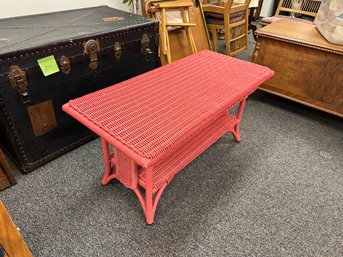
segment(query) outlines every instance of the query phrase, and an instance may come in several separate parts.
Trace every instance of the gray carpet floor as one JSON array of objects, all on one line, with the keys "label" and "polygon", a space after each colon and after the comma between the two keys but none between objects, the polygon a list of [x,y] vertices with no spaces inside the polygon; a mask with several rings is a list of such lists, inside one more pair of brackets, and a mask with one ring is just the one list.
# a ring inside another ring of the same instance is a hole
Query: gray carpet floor
[{"label": "gray carpet floor", "polygon": [[[0,192],[0,196],[35,257],[83,256],[219,256],[316,256],[343,257],[343,121],[338,118],[257,90],[248,100],[241,126],[241,143],[235,143],[231,135],[224,136],[176,176],[161,198],[153,226],[146,225],[141,208],[135,194],[117,182],[112,182],[105,187],[100,184],[104,168],[100,143],[97,139],[70,152],[27,175],[23,175],[15,169],[17,185]],[[237,57],[249,60],[255,43],[251,38],[250,50]]]}]

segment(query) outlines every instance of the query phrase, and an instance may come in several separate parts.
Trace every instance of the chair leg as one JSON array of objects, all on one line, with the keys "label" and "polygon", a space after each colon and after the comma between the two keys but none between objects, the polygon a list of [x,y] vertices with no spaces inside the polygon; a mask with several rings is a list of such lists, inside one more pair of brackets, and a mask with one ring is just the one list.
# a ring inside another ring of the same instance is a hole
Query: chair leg
[{"label": "chair leg", "polygon": [[213,51],[217,52],[218,50],[218,43],[217,30],[215,29],[210,29],[211,31],[211,37],[212,41]]},{"label": "chair leg", "polygon": [[249,9],[248,24],[248,31],[252,30],[252,34],[254,38],[255,41],[257,41],[257,36],[256,38],[255,32],[257,29],[257,27],[256,26],[252,24],[254,11],[255,11],[256,7],[251,8]]},{"label": "chair leg", "polygon": [[256,42],[257,40],[257,36],[255,34],[256,29],[257,31],[257,27],[255,25],[251,24],[249,24],[248,31],[250,31],[251,29],[253,37]]},{"label": "chair leg", "polygon": [[231,51],[231,46],[230,39],[231,41],[230,32],[230,27],[228,26],[226,26],[224,30],[225,34],[225,41],[226,51],[226,55],[230,55]]}]

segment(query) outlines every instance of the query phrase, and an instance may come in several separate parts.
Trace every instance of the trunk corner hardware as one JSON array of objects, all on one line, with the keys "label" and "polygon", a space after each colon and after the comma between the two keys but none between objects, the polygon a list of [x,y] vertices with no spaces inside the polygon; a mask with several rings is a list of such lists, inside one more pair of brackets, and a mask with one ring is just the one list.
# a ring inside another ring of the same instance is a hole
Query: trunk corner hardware
[{"label": "trunk corner hardware", "polygon": [[159,42],[160,44],[159,40],[160,42],[159,36],[155,36],[155,45],[158,49],[159,46]]},{"label": "trunk corner hardware", "polygon": [[71,70],[71,65],[69,60],[64,54],[62,57],[61,55],[60,63],[60,67],[62,72],[66,75],[70,74]]},{"label": "trunk corner hardware", "polygon": [[122,52],[122,48],[119,42],[116,42],[114,46],[114,54],[116,59],[119,60],[121,58]]},{"label": "trunk corner hardware", "polygon": [[16,65],[12,65],[9,69],[9,73],[8,77],[10,81],[12,88],[19,93],[22,103],[26,103],[30,102],[30,97],[28,89],[28,84],[26,76],[26,72],[22,70]]},{"label": "trunk corner hardware", "polygon": [[97,54],[100,50],[99,41],[97,40],[91,39],[89,40],[83,44],[84,48],[84,55],[89,55],[90,60],[89,67],[92,71],[93,70],[97,69],[98,65],[98,59]]},{"label": "trunk corner hardware", "polygon": [[149,61],[149,55],[153,53],[152,52],[150,48],[149,49],[150,40],[149,36],[147,34],[143,34],[141,41],[141,51],[144,56],[145,56],[145,60],[148,61]]}]

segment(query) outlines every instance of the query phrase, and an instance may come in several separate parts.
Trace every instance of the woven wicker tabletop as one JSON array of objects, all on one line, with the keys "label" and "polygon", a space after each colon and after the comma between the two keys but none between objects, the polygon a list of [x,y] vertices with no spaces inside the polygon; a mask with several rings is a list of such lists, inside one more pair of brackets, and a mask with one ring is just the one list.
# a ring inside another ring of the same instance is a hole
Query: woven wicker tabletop
[{"label": "woven wicker tabletop", "polygon": [[[203,51],[196,54],[151,71],[115,85],[70,101],[62,108],[67,112],[78,119],[73,113],[83,117],[81,122],[90,128],[94,126],[101,129],[102,133],[107,135],[109,143],[121,149],[130,149],[128,155],[141,165],[147,167],[151,161],[162,156],[167,153],[169,149],[175,147],[187,137],[195,133],[213,119],[256,89],[262,83],[273,75],[273,71],[265,67],[209,51]],[[142,157],[137,161],[137,156]]]}]

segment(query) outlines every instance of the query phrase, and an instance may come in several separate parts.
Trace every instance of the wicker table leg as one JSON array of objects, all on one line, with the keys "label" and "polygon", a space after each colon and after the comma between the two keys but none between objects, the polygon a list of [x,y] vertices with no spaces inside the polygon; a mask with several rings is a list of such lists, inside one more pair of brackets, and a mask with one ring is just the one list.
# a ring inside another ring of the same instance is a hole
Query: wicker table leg
[{"label": "wicker table leg", "polygon": [[109,146],[108,142],[104,139],[102,137],[101,141],[102,143],[103,155],[105,166],[105,170],[104,175],[101,182],[103,186],[104,185],[108,184],[111,180],[116,178],[116,174],[113,173],[113,167],[111,167],[111,160],[109,150]]},{"label": "wicker table leg", "polygon": [[153,185],[152,174],[153,170],[152,167],[151,167],[146,170],[146,186],[145,193],[146,191],[145,200],[145,212],[146,220],[147,224],[152,224],[154,219],[153,204],[153,188],[152,190]]},{"label": "wicker table leg", "polygon": [[[148,184],[146,184],[145,193],[145,200],[141,192],[138,188],[133,189],[133,190],[138,198],[143,210],[146,217],[146,223],[149,224],[153,224],[154,222],[154,217],[156,212],[157,206],[163,192],[168,184],[167,182],[160,188],[154,193],[153,190],[152,186],[153,184],[151,180],[151,187],[148,187]],[[150,172],[148,170],[150,169],[152,172],[152,168],[149,168],[146,172]],[[148,173],[147,176],[149,175],[150,176]]]},{"label": "wicker table leg", "polygon": [[240,131],[239,129],[240,123],[242,116],[246,101],[246,98],[244,98],[244,99],[240,101],[238,110],[236,116],[236,118],[238,122],[233,128],[231,131],[230,129],[230,131],[234,137],[236,142],[239,142],[240,140]]},{"label": "wicker table leg", "polygon": [[[113,159],[119,160],[121,155],[122,156],[126,155],[118,151],[117,151],[111,155],[109,150],[109,146],[108,142],[104,139],[102,139],[103,156],[105,164],[105,170],[103,178],[101,182],[104,185],[108,184],[112,179],[118,179],[122,183],[128,188],[132,189],[136,195],[142,207],[146,217],[147,224],[152,224],[154,221],[154,217],[157,207],[157,205],[162,194],[167,185],[167,183],[160,188],[155,192],[153,192],[153,181],[152,177],[153,167],[146,169],[146,175],[145,198],[142,194],[138,186],[136,175],[138,165],[132,162],[130,158],[126,156],[124,159],[129,161],[124,163],[121,161],[115,164]],[[115,171],[117,167],[119,170]]]}]

